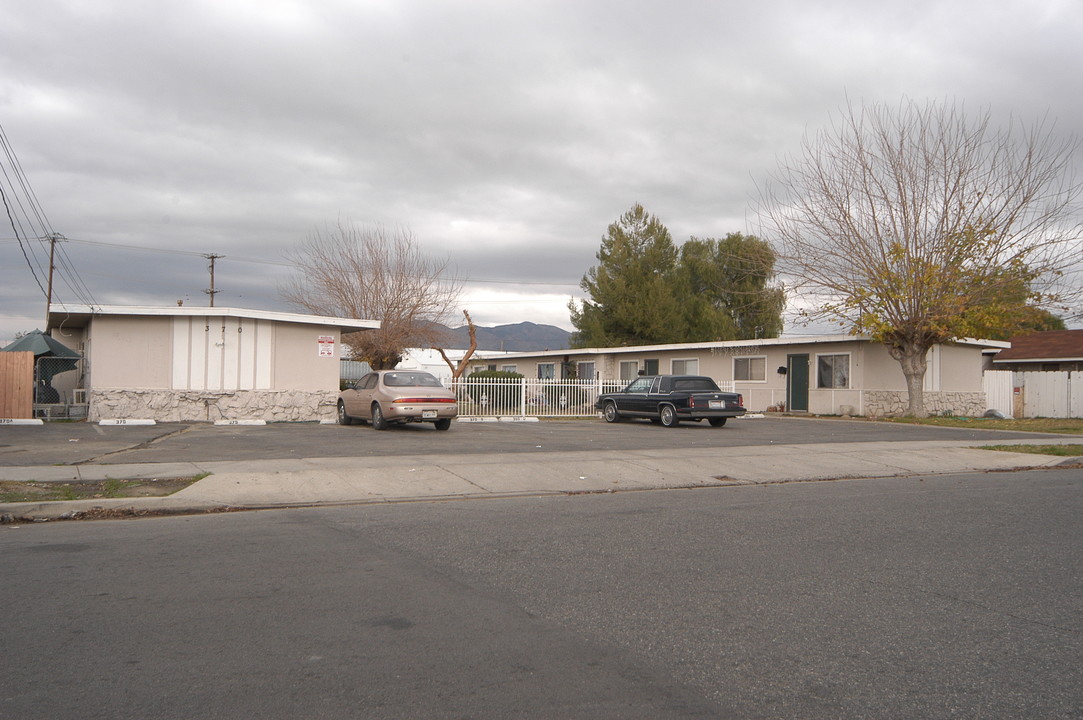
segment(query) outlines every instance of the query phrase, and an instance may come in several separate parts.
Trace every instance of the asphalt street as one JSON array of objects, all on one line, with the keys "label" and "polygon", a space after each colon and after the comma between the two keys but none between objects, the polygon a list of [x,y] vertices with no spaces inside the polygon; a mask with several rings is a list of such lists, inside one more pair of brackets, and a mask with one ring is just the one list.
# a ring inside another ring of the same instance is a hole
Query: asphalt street
[{"label": "asphalt street", "polygon": [[0,718],[790,718],[1083,718],[1083,555],[1083,479],[1078,468],[1027,472],[929,476],[627,493],[392,504],[84,523],[48,523],[0,527],[0,599],[5,609],[3,662],[0,666]]}]

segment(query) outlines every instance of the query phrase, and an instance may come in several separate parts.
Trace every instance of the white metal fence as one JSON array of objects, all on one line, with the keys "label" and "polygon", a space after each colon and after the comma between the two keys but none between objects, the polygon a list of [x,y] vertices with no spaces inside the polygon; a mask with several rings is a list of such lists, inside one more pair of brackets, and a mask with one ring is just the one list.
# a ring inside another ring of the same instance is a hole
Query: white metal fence
[{"label": "white metal fence", "polygon": [[[617,391],[628,385],[626,380],[548,380],[524,378],[476,378],[466,377],[453,382],[449,379],[443,381],[456,391],[460,416],[471,417],[527,416],[544,417],[582,417],[596,415],[595,404],[600,393]],[[720,388],[732,392],[732,383],[720,383]]]}]

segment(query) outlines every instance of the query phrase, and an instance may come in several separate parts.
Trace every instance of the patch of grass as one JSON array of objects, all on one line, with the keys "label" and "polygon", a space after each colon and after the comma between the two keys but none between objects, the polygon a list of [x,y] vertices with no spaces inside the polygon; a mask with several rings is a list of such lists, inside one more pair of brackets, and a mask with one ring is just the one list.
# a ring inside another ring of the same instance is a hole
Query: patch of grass
[{"label": "patch of grass", "polygon": [[883,418],[876,421],[949,427],[963,427],[973,429],[1009,430],[1032,432],[1083,435],[1083,419],[1077,418],[1060,419],[1056,418],[1035,418],[1013,419],[942,417],[916,418],[902,417],[898,418]]},{"label": "patch of grass", "polygon": [[102,484],[102,495],[107,498],[113,498],[124,497],[124,492],[131,482],[112,478],[107,478]]},{"label": "patch of grass", "polygon": [[982,446],[978,449],[1049,455],[1065,457],[1083,457],[1083,444],[1032,445],[1002,445]]},{"label": "patch of grass", "polygon": [[162,497],[170,495],[206,477],[212,473],[202,473],[192,477],[145,480],[141,479],[127,480],[111,478],[101,481],[44,482],[36,481],[24,482],[6,481],[0,482],[0,503],[65,501],[85,499],[147,497]]}]

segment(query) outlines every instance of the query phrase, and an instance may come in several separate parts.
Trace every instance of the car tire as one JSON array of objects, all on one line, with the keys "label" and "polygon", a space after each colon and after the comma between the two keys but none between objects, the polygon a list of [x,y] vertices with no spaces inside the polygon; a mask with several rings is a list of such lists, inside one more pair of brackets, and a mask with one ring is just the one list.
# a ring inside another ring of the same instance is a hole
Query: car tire
[{"label": "car tire", "polygon": [[389,424],[385,417],[379,404],[375,402],[372,406],[372,427],[376,430],[382,431],[388,429]]},{"label": "car tire", "polygon": [[659,411],[659,419],[662,425],[667,428],[676,426],[679,424],[680,420],[675,409],[672,405],[663,405]]},{"label": "car tire", "polygon": [[615,402],[610,401],[605,404],[603,411],[603,416],[606,422],[611,423],[620,422],[622,419],[618,410]]},{"label": "car tire", "polygon": [[436,429],[442,431],[446,431],[450,429],[451,425],[451,418],[443,418],[435,421],[434,425]]},{"label": "car tire", "polygon": [[709,422],[712,427],[721,427],[726,424],[727,418],[710,418]]},{"label": "car tire", "polygon": [[340,400],[337,405],[337,422],[341,425],[351,425],[353,422],[353,418],[346,413],[345,407],[343,401]]}]

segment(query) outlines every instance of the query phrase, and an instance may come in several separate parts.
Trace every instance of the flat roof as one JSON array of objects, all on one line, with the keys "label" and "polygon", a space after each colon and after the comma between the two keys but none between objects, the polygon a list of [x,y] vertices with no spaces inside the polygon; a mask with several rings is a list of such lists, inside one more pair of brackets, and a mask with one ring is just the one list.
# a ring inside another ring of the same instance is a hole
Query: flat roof
[{"label": "flat roof", "polygon": [[319,325],[335,327],[347,332],[380,328],[379,320],[351,319],[230,307],[168,306],[128,306],[74,305],[54,303],[49,313],[48,327],[85,327],[93,316],[168,317],[226,317],[241,318],[289,323]]},{"label": "flat roof", "polygon": [[[842,334],[801,336],[789,336],[748,340],[719,341],[631,346],[583,348],[502,353],[498,355],[486,355],[484,351],[478,351],[470,361],[498,358],[509,359],[529,357],[550,357],[570,355],[591,355],[706,350],[728,348],[751,348],[781,346],[854,342],[876,342],[867,336]],[[1010,347],[1009,342],[966,338],[949,341],[953,344],[971,345],[986,348],[1000,349]]]}]

